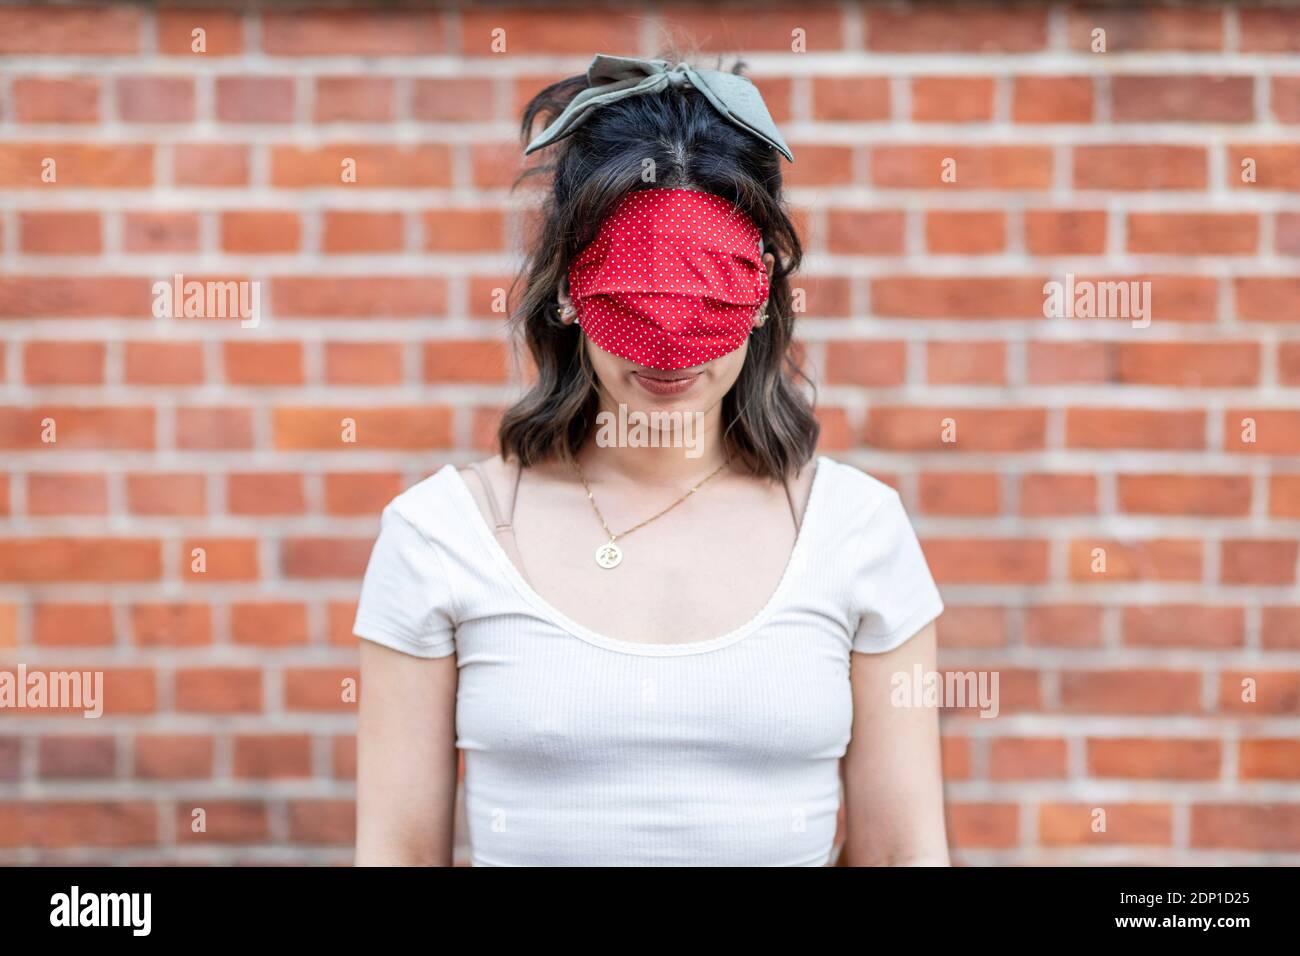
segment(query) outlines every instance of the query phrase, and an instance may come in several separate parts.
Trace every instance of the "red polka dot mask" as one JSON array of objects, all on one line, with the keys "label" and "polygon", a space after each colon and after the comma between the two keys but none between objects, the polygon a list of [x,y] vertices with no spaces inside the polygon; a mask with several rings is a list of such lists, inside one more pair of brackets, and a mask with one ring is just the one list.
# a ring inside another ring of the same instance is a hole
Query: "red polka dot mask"
[{"label": "red polka dot mask", "polygon": [[769,295],[769,279],[762,259],[761,232],[749,216],[719,196],[695,190],[655,188],[633,192],[620,201],[570,266],[567,282],[581,328],[599,348],[648,368],[668,370],[699,366],[737,349],[746,340],[758,311]]}]

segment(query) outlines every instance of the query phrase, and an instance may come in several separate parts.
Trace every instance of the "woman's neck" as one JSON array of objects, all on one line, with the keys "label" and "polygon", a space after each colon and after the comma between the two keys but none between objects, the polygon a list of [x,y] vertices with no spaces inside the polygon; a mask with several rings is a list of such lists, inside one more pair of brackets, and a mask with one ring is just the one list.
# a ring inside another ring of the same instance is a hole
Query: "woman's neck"
[{"label": "woman's neck", "polygon": [[654,421],[658,428],[647,422],[647,416],[625,411],[621,417],[616,409],[602,407],[597,426],[577,456],[584,472],[596,479],[607,476],[638,484],[677,487],[691,484],[710,474],[726,461],[726,451],[722,436],[721,404],[709,410],[699,413],[687,411]]}]

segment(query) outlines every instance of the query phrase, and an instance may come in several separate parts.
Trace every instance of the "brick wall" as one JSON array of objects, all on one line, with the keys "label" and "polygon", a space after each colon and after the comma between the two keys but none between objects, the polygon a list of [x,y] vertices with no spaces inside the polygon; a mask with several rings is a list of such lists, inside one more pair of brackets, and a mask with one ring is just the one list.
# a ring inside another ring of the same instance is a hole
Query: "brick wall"
[{"label": "brick wall", "polygon": [[[947,8],[842,4],[657,5],[640,9],[448,7],[383,15],[356,10],[272,12],[0,4],[0,653],[15,666],[104,670],[108,713],[97,722],[48,712],[0,711],[0,862],[347,862],[351,858],[355,707],[339,691],[356,666],[352,606],[383,502],[444,463],[481,457],[517,380],[492,295],[509,281],[532,195],[507,189],[521,162],[515,127],[520,106],[545,81],[582,70],[593,51],[657,54],[667,34],[744,53],[796,155],[787,183],[808,246],[801,339],[819,384],[825,450],[899,486],[950,608],[941,625],[943,667],[999,673],[1000,717],[947,712],[944,727],[951,837],[957,862],[1300,863],[1300,593],[1300,13],[1294,8]],[[175,275],[260,282],[262,322],[152,316],[152,283]],[[1045,281],[1150,281],[1151,319],[1044,317]],[[341,419],[357,421],[357,442],[340,442]],[[190,832],[193,808],[207,811],[207,833]],[[357,182],[340,182],[342,159],[356,159]],[[190,52],[193,28],[206,29],[206,53]],[[1094,808],[1107,811],[1106,832],[1090,828]]]}]

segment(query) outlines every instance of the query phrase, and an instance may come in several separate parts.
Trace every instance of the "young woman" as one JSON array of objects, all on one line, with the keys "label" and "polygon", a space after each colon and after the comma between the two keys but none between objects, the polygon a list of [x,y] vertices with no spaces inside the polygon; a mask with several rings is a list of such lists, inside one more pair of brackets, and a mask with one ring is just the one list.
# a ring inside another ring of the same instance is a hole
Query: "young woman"
[{"label": "young woman", "polygon": [[[528,149],[554,148],[543,221],[531,245],[518,321],[536,368],[536,381],[499,426],[500,455],[461,470],[449,464],[389,503],[366,575],[354,630],[361,638],[357,863],[451,865],[459,749],[465,760],[464,808],[473,865],[947,865],[936,710],[893,705],[890,678],[935,669],[934,621],[943,607],[897,493],[858,469],[814,452],[819,431],[789,356],[795,319],[789,276],[800,264],[801,246],[782,204],[780,154],[792,158],[751,83],[738,74],[598,55],[587,73],[547,87],[526,108],[525,136],[539,114],[552,120]],[[837,858],[833,846],[842,797],[846,839]]]}]

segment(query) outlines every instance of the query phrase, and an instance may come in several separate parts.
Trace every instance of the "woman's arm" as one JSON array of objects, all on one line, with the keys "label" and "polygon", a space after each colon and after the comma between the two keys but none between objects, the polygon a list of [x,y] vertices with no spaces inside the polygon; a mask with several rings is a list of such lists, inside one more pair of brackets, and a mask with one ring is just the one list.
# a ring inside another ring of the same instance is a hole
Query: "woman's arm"
[{"label": "woman's arm", "polygon": [[851,653],[851,675],[854,714],[851,737],[842,768],[845,788],[846,835],[838,866],[949,865],[944,815],[938,710],[932,707],[902,707],[891,704],[891,678],[901,672],[911,682],[915,666],[925,675],[936,669],[936,632],[932,622],[898,647],[885,653]]},{"label": "woman's arm", "polygon": [[455,744],[455,705],[458,676],[455,653],[428,660],[394,650],[369,640],[360,641],[361,695],[359,704],[356,866],[452,865],[458,756]]}]

